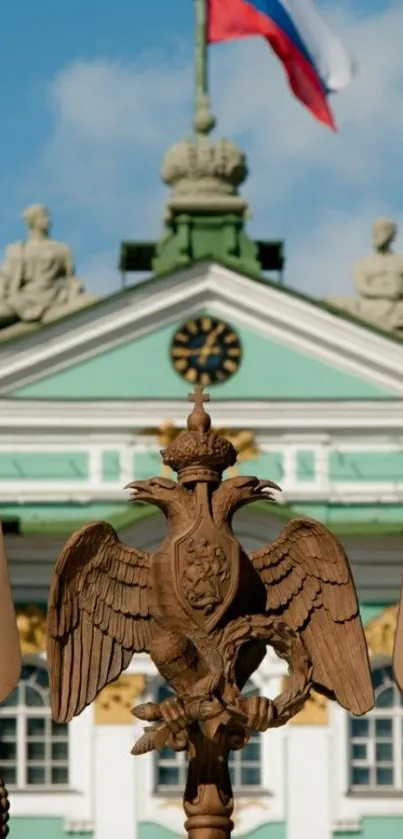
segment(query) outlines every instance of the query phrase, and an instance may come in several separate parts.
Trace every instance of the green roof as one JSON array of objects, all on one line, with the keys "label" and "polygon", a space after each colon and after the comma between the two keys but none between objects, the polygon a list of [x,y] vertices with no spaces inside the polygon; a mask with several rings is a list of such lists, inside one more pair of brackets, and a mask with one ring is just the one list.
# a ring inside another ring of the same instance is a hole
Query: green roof
[{"label": "green roof", "polygon": [[[335,535],[349,537],[393,537],[403,535],[403,517],[401,522],[352,521],[324,522]],[[76,519],[26,520],[21,522],[21,531],[23,535],[30,535],[59,536],[68,535],[93,520],[91,515]],[[122,509],[107,517],[116,530],[122,532],[150,518],[162,514],[152,505],[140,504],[122,505]],[[283,522],[302,515],[297,509],[287,505],[279,505],[263,501],[250,505],[249,510],[251,514],[266,516],[272,520]],[[7,522],[7,516],[1,516],[1,506],[0,509],[0,517],[2,521]]]}]

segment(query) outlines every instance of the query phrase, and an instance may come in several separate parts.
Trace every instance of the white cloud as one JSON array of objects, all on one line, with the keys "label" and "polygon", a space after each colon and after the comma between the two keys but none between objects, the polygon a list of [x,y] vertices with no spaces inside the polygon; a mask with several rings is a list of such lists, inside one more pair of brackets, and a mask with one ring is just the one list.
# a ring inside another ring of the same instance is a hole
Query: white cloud
[{"label": "white cloud", "polygon": [[[279,236],[286,237],[287,282],[317,296],[350,289],[349,265],[369,250],[369,226],[374,215],[388,213],[396,217],[403,185],[400,144],[403,127],[403,53],[401,46],[403,7],[397,0],[383,11],[358,18],[352,7],[329,5],[329,15],[340,33],[345,33],[361,69],[352,87],[337,97],[334,103],[340,131],[336,136],[315,121],[288,92],[282,69],[266,44],[257,39],[211,48],[213,100],[221,131],[239,142],[248,153],[251,173],[245,192],[253,205],[252,233],[268,238]],[[163,153],[172,142],[190,133],[192,68],[183,57],[168,64],[156,55],[142,57],[132,67],[104,61],[77,62],[54,79],[49,94],[54,114],[54,132],[35,171],[56,214],[60,205],[70,215],[79,250],[84,256],[81,274],[87,269],[91,287],[104,291],[115,289],[119,281],[111,257],[115,241],[115,265],[120,238],[157,236],[163,212],[164,191],[157,178]]]}]

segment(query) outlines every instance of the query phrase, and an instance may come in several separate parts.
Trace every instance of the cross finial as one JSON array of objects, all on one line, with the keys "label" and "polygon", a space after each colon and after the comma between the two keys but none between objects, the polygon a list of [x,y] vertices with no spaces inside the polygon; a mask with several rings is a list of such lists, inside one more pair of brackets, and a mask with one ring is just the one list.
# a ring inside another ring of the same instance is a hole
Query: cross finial
[{"label": "cross finial", "polygon": [[193,393],[188,394],[188,401],[194,403],[193,409],[187,420],[188,429],[192,431],[203,431],[205,432],[209,430],[211,423],[209,415],[204,411],[204,403],[210,400],[209,394],[204,393],[204,388],[201,386],[196,386]]},{"label": "cross finial", "polygon": [[195,403],[196,409],[203,409],[203,403],[211,401],[208,393],[204,393],[204,387],[199,385],[195,387],[193,392],[188,395],[188,401]]}]

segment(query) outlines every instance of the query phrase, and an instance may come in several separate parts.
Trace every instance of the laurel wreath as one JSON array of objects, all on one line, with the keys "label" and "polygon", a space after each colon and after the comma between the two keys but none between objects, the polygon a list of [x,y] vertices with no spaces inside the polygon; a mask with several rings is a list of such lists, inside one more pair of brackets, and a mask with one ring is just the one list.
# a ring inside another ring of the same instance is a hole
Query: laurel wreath
[{"label": "laurel wreath", "polygon": [[[232,722],[246,733],[250,728],[245,710],[245,701],[236,686],[235,670],[239,654],[243,645],[250,640],[259,640],[272,647],[278,656],[288,662],[289,676],[285,690],[269,703],[265,729],[284,725],[300,711],[309,697],[312,686],[313,665],[302,638],[285,623],[262,615],[251,615],[233,620],[224,631],[217,649],[221,662],[221,682],[233,689],[231,702],[226,701],[224,697],[218,698],[213,692],[217,685],[217,673],[210,674],[203,682],[204,695],[200,695],[200,683],[198,696],[186,695],[177,697],[177,702],[182,711],[182,730],[173,731],[166,720],[159,704],[150,702],[135,707],[132,712],[138,719],[157,723],[144,729],[144,733],[133,747],[132,754],[139,755],[155,749],[159,751],[166,746],[178,751],[186,750],[188,743],[187,726],[192,723],[206,721],[227,712]],[[244,744],[245,739],[240,738],[238,748]]]}]

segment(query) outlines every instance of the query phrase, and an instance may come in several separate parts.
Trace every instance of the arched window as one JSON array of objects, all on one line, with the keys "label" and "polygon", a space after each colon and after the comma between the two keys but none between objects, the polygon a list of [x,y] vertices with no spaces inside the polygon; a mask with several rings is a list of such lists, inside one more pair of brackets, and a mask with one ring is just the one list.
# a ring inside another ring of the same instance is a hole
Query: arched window
[{"label": "arched window", "polygon": [[403,697],[394,682],[391,665],[377,665],[373,670],[373,683],[375,692],[376,704],[373,710],[363,718],[350,718],[349,725],[350,765],[350,787],[352,791],[374,791],[383,792],[403,790]]},{"label": "arched window", "polygon": [[[252,732],[248,743],[242,750],[230,752],[229,765],[232,782],[235,791],[247,790],[252,791],[261,788],[261,736],[259,732]],[[166,746],[161,752],[156,754],[156,792],[174,792],[182,796],[187,774],[187,757],[186,752],[176,752]],[[160,703],[173,693],[165,684],[158,687],[156,701]],[[243,695],[247,696],[258,695],[258,690],[250,683],[244,688]]]},{"label": "arched window", "polygon": [[0,765],[8,787],[24,788],[66,786],[69,780],[68,756],[68,728],[66,724],[57,724],[52,721],[49,700],[49,681],[46,666],[35,663],[24,663],[20,681],[14,691],[0,707]]}]

